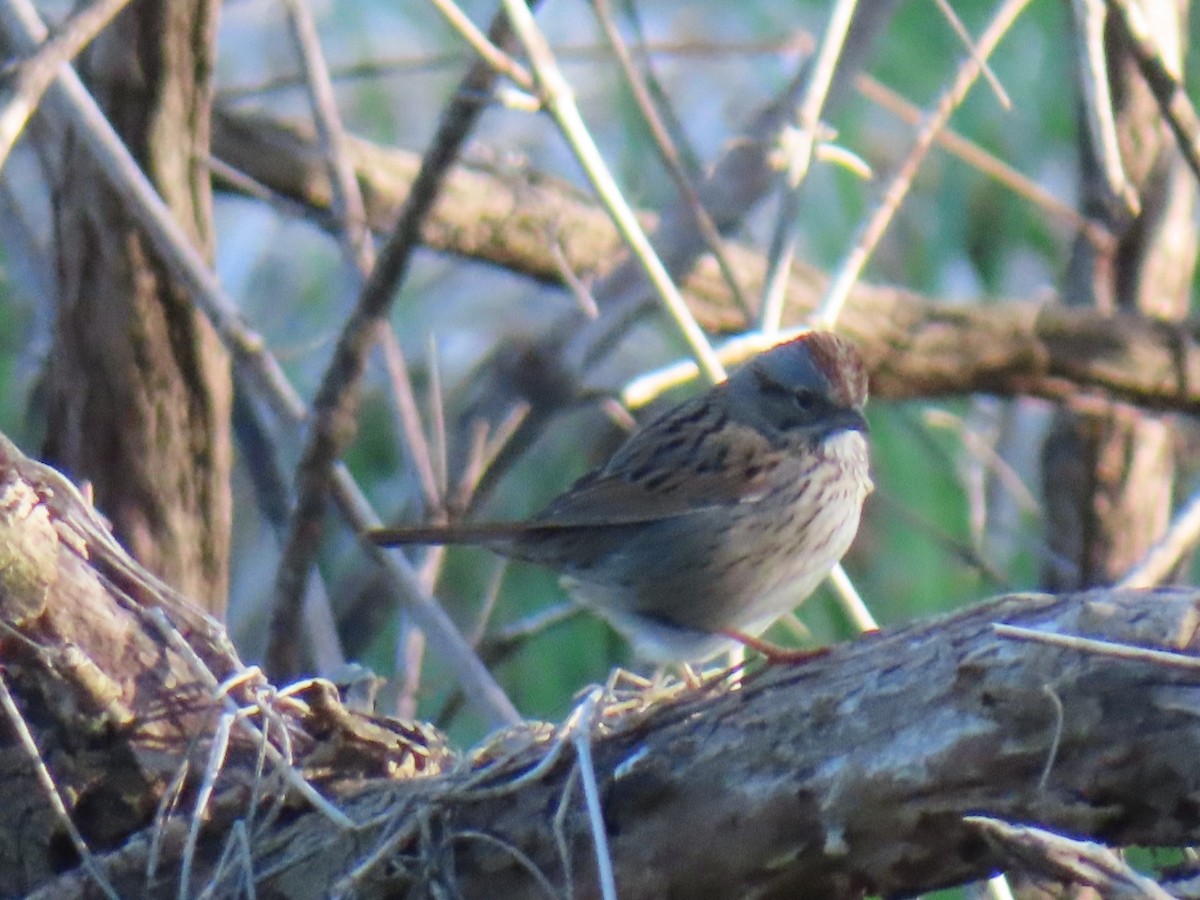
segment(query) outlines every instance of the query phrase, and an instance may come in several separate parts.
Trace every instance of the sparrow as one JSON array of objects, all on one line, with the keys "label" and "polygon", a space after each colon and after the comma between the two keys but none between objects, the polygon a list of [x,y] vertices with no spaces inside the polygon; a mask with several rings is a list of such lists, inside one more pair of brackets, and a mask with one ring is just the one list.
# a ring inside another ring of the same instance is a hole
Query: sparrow
[{"label": "sparrow", "polygon": [[586,474],[527,521],[386,528],[366,532],[374,544],[470,544],[548,568],[562,575],[575,600],[607,621],[631,641],[637,654],[654,663],[702,663],[743,643],[760,646],[757,636],[806,599],[847,551],[857,531],[863,502],[872,489],[864,407],[868,390],[867,372],[855,347],[839,334],[815,331],[763,352],[716,386],[668,410],[631,434],[607,463]]}]

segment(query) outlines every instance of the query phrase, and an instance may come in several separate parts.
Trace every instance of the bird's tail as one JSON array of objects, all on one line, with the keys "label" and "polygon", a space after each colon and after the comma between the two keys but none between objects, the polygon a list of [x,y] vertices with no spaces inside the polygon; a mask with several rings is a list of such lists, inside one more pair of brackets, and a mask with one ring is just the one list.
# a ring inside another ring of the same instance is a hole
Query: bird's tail
[{"label": "bird's tail", "polygon": [[419,544],[441,545],[456,544],[475,545],[489,547],[504,547],[510,544],[522,528],[521,523],[481,523],[476,524],[419,525],[391,527],[369,530],[365,536],[369,542],[382,546],[393,546]]}]

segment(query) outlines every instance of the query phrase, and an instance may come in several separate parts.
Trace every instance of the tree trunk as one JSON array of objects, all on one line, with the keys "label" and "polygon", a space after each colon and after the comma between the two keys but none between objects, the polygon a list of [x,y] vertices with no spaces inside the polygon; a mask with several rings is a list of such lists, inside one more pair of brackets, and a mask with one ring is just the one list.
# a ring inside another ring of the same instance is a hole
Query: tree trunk
[{"label": "tree trunk", "polygon": [[[93,484],[97,504],[113,522],[116,535],[151,570],[219,616],[226,602],[231,516],[230,370],[227,356],[210,325],[168,273],[114,191],[70,135],[63,149],[54,205],[59,298],[48,382],[46,454],[75,478]],[[99,37],[80,62],[81,72],[106,114],[196,244],[211,257],[213,241],[210,178],[207,165],[217,5],[213,0],[144,0],[129,6]]]},{"label": "tree trunk", "polygon": [[[1186,317],[1197,250],[1195,182],[1131,52],[1109,15],[1104,28],[1105,73],[1111,94],[1111,109],[1104,109],[1104,93],[1082,88],[1080,131],[1083,214],[1104,225],[1114,237],[1110,245],[1098,246],[1083,233],[1077,239],[1063,293],[1067,304],[1092,306],[1106,312],[1137,312],[1148,317],[1172,320]],[[1050,561],[1043,582],[1056,591],[1114,582],[1136,563],[1168,525],[1174,492],[1174,433],[1170,421],[1111,403],[1088,403],[1086,412],[1069,406],[1059,415],[1045,445],[1043,460]],[[1186,4],[1175,0],[1157,0],[1145,6],[1164,54],[1180,74],[1186,32]],[[1111,116],[1116,146],[1107,168],[1099,150],[1106,114]],[[1124,171],[1125,186],[1105,175],[1115,162]],[[1094,5],[1085,3],[1073,6],[1077,10]],[[1076,20],[1077,34],[1086,28]]]}]

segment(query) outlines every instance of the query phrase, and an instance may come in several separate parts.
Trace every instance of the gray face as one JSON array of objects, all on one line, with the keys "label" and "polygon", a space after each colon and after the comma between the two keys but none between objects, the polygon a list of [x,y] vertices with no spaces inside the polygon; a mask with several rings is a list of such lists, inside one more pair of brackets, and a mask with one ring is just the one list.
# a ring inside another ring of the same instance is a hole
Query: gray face
[{"label": "gray face", "polygon": [[773,382],[780,386],[815,391],[826,395],[834,405],[855,407],[861,410],[867,399],[867,375],[860,356],[852,344],[840,336],[826,332],[812,332],[763,353],[738,372],[731,381],[738,379],[745,373],[752,372],[761,380]]},{"label": "gray face", "polygon": [[729,393],[731,415],[759,429],[776,443],[785,443],[790,440],[819,441],[841,430],[867,431],[862,411],[867,396],[867,375],[858,353],[849,342],[835,335],[818,331],[764,353],[736,373],[723,388]]}]

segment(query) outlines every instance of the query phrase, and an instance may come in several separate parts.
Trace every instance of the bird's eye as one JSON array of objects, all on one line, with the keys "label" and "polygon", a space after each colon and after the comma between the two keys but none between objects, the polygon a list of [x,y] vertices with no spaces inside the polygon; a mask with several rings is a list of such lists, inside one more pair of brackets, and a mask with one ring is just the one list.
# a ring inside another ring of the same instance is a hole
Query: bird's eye
[{"label": "bird's eye", "polygon": [[792,403],[802,412],[809,413],[815,410],[819,403],[819,399],[814,392],[806,390],[795,390],[792,395]]}]

